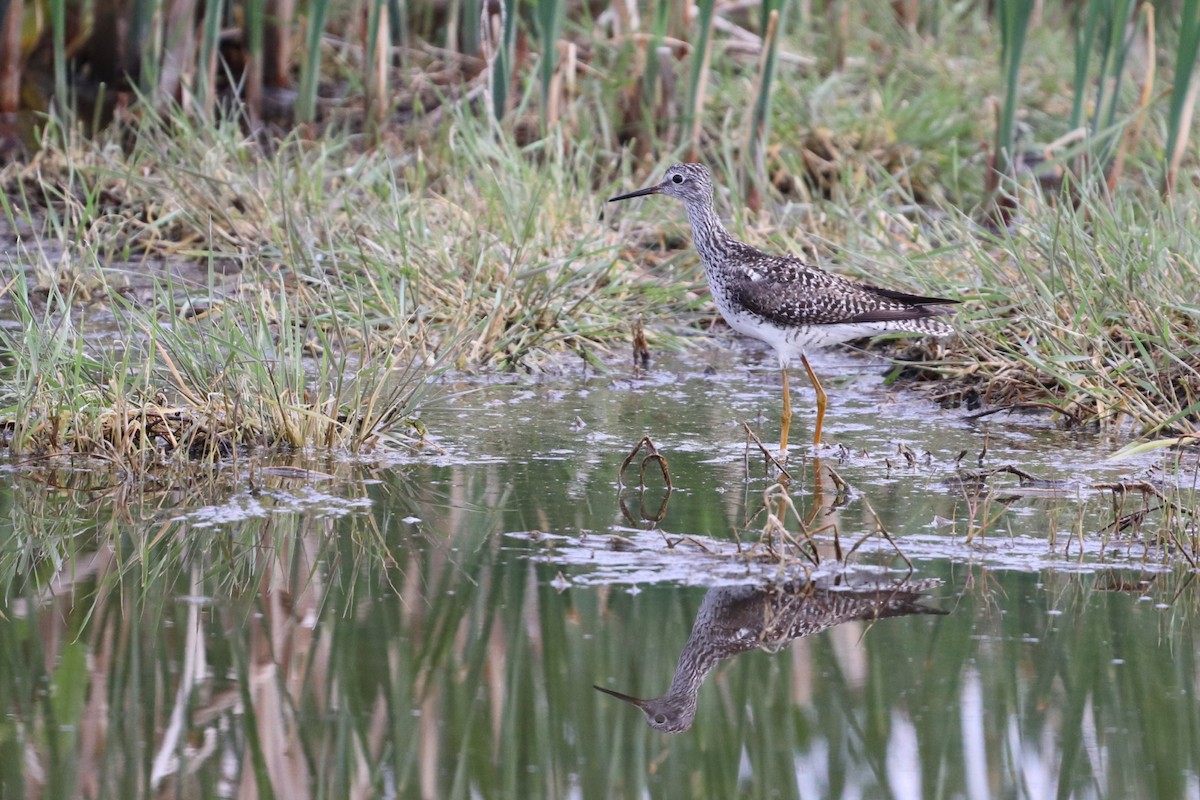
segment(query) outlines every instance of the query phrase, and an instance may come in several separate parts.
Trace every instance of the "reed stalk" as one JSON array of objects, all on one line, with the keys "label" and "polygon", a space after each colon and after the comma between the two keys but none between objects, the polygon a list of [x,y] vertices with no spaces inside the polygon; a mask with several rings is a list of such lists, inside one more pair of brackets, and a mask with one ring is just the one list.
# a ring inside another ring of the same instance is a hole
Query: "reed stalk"
[{"label": "reed stalk", "polygon": [[1175,62],[1175,75],[1171,93],[1167,126],[1166,162],[1163,183],[1163,192],[1169,196],[1174,196],[1178,172],[1188,145],[1198,85],[1196,78],[1197,62],[1200,57],[1200,0],[1182,0],[1180,7],[1179,42]]},{"label": "reed stalk", "polygon": [[0,114],[12,114],[19,110],[22,52],[22,28],[25,0],[0,0]]},{"label": "reed stalk", "polygon": [[712,35],[715,12],[715,0],[699,0],[697,6],[699,13],[696,23],[697,35],[692,53],[692,66],[688,94],[687,108],[690,118],[687,161],[695,161],[699,159],[699,145],[708,83],[712,44]]},{"label": "reed stalk", "polygon": [[560,0],[535,0],[535,14],[536,30],[540,52],[539,67],[540,103],[540,115],[543,131],[556,122],[557,114],[552,114],[552,110],[558,106],[558,98],[552,102],[551,94],[554,87],[558,53],[558,43],[566,4]]},{"label": "reed stalk", "polygon": [[1029,24],[1035,9],[1035,0],[998,0],[996,7],[996,16],[1001,35],[1001,66],[1004,79],[1004,98],[1000,107],[1000,113],[994,144],[994,170],[1002,176],[1010,176],[1012,161],[1015,155],[1016,137],[1016,116],[1019,102],[1021,67]]},{"label": "reed stalk", "polygon": [[318,87],[321,73],[321,38],[325,28],[325,22],[329,9],[330,0],[312,0],[309,4],[305,36],[304,56],[301,65],[301,72],[296,111],[297,122],[303,124],[313,122],[316,117]]}]

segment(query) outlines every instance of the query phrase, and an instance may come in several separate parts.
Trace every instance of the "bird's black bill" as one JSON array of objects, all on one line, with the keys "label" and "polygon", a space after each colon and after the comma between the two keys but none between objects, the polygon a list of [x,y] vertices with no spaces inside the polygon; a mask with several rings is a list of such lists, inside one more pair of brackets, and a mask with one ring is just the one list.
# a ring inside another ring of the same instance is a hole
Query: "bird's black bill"
[{"label": "bird's black bill", "polygon": [[645,702],[641,699],[596,685],[592,687],[597,690],[639,707]]},{"label": "bird's black bill", "polygon": [[658,185],[610,198],[607,202],[611,202],[628,199],[662,192]]}]

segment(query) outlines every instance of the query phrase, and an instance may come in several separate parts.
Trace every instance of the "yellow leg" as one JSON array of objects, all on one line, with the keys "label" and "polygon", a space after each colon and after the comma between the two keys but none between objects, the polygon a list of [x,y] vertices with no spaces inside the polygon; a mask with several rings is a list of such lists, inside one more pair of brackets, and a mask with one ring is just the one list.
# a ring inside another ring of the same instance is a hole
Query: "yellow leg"
[{"label": "yellow leg", "polygon": [[[802,363],[813,386],[816,394],[817,410],[817,415],[814,438],[814,446],[820,446],[823,424],[827,401],[827,396],[811,367],[805,355],[801,354]],[[785,398],[785,409],[787,402]]]},{"label": "yellow leg", "polygon": [[785,461],[787,457],[787,450],[788,438],[792,416],[792,410],[790,400],[790,395],[788,377],[786,367],[781,367],[783,391],[783,409],[781,419],[781,429],[780,460]]}]

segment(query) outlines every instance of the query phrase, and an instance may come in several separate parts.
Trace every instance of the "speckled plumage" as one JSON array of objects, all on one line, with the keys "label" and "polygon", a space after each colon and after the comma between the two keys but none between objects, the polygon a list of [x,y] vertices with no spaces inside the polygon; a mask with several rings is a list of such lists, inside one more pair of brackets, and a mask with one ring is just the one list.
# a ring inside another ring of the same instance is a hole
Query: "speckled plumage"
[{"label": "speckled plumage", "polygon": [[708,169],[701,164],[677,164],[670,167],[659,185],[612,199],[616,200],[659,192],[683,200],[712,295],[723,318],[735,330],[772,345],[783,367],[808,349],[887,332],[907,332],[938,335],[948,334],[952,329],[939,317],[953,312],[943,306],[958,301],[921,296],[875,287],[824,271],[793,256],[773,256],[736,239],[727,232],[713,208],[713,184]]},{"label": "speckled plumage", "polygon": [[775,350],[783,375],[784,406],[781,435],[781,455],[786,456],[791,410],[786,368],[793,359],[800,358],[817,393],[817,420],[813,442],[819,446],[827,396],[805,358],[805,350],[893,331],[937,335],[950,334],[951,328],[940,317],[954,312],[944,306],[958,301],[917,295],[877,287],[832,274],[789,255],[773,256],[736,239],[725,230],[713,207],[713,185],[709,171],[701,164],[675,164],[669,168],[660,184],[610,199],[614,201],[652,194],[665,194],[683,201],[712,295],[720,314],[734,330],[765,342]]},{"label": "speckled plumage", "polygon": [[764,586],[749,585],[711,588],[706,595],[681,653],[668,691],[657,698],[642,699],[597,686],[599,690],[640,707],[652,727],[671,734],[689,730],[694,720],[699,689],[706,676],[722,660],[757,648],[774,653],[795,640],[852,620],[871,620],[915,614],[942,614],[947,613],[918,603],[925,591],[938,584],[935,580],[846,586],[834,581],[800,581]]}]

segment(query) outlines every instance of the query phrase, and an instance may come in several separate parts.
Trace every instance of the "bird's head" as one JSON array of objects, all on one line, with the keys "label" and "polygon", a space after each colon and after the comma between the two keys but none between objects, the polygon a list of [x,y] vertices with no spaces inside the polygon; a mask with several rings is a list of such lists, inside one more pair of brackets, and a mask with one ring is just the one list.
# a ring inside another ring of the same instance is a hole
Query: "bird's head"
[{"label": "bird's head", "polygon": [[668,168],[661,182],[655,185],[636,191],[610,198],[609,202],[634,198],[651,194],[666,194],[688,203],[709,204],[713,197],[713,186],[711,176],[707,168],[699,163],[678,163]]},{"label": "bird's head", "polygon": [[641,699],[599,686],[593,686],[597,690],[636,706],[643,712],[649,725],[654,729],[668,733],[680,733],[690,729],[696,714],[696,694],[665,695],[659,698]]}]

